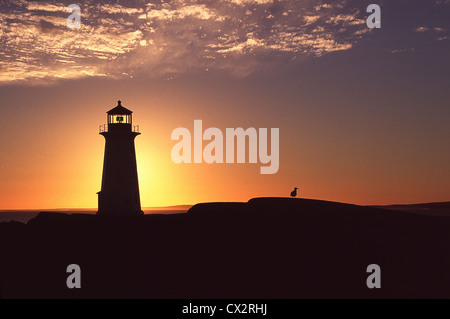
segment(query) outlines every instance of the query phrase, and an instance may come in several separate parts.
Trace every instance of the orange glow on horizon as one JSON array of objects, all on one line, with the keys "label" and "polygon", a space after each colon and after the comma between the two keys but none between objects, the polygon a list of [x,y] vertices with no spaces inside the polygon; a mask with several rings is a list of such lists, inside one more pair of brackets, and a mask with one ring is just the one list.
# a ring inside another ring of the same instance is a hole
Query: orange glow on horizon
[{"label": "orange glow on horizon", "polygon": [[[136,138],[137,159],[142,207],[169,206],[214,201],[246,201],[254,197],[275,196],[288,196],[294,186],[300,187],[299,196],[303,197],[362,204],[412,203],[437,200],[445,195],[443,191],[437,192],[443,185],[426,195],[419,185],[410,185],[408,193],[402,196],[403,183],[398,183],[390,177],[390,172],[385,172],[381,162],[379,167],[366,167],[350,160],[354,153],[342,154],[317,136],[313,139],[300,136],[290,140],[289,136],[295,136],[291,129],[280,129],[280,171],[274,175],[259,175],[260,164],[174,164],[171,159],[171,149],[176,142],[170,139],[171,131],[177,127],[193,128],[193,120],[197,115],[194,104],[185,108],[194,110],[191,115],[187,110],[174,116],[170,114],[173,101],[162,102],[152,101],[152,107],[148,109],[146,100],[131,99],[123,104],[133,111],[133,124],[139,124],[142,134]],[[92,117],[70,118],[65,122],[58,121],[66,116],[59,112],[43,111],[37,119],[30,117],[28,121],[30,129],[22,132],[20,139],[24,145],[17,148],[17,163],[9,162],[5,178],[0,185],[3,209],[97,208],[97,193],[100,189],[103,160],[104,140],[97,132],[98,126],[106,121],[105,113],[115,102],[102,100],[91,102],[96,106],[92,110],[86,107],[83,111],[89,111]],[[218,127],[224,129],[232,125],[232,117],[222,114],[212,115],[203,118],[205,127]],[[270,122],[261,118],[255,118],[246,127],[270,127]],[[410,169],[399,161],[393,170],[408,175]],[[48,127],[41,119],[53,116],[55,124]],[[330,163],[327,152],[333,152],[336,157]],[[380,161],[390,161],[389,156],[380,154]],[[359,158],[357,163],[362,163],[371,158]],[[294,148],[289,145],[293,142],[303,147]],[[39,130],[39,139],[35,138],[35,129]],[[19,179],[24,179],[27,183],[19,183]],[[66,108],[71,109],[71,105],[66,103]]]}]

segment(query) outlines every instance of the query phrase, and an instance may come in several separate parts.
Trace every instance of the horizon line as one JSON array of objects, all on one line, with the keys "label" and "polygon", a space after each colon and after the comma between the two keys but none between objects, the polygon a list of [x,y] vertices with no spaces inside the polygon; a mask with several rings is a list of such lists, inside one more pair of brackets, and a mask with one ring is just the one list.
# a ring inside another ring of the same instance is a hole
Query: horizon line
[{"label": "horizon line", "polygon": [[[44,208],[46,209],[38,208],[19,208],[7,209],[0,208],[0,212],[17,211],[90,211],[94,211],[99,209],[97,207],[93,208],[83,207],[85,208]],[[360,206],[370,207],[377,206],[399,206],[418,205],[422,205],[440,203],[450,203],[450,200],[446,200],[442,201],[419,202],[409,203],[405,203],[393,204],[395,203],[387,204],[371,204],[365,205],[343,202],[339,202],[337,203],[342,203]],[[191,208],[197,204],[204,203],[210,203],[227,202],[225,201],[210,201],[208,202],[201,202],[194,204],[181,204],[165,206],[150,206],[140,208],[143,210],[161,210],[165,209],[172,208],[173,211],[175,207],[182,207],[182,206]],[[265,197],[253,197],[247,201],[247,202],[255,198],[275,198],[267,196]],[[333,200],[313,199],[316,200],[333,202],[337,202]],[[298,197],[297,199],[309,199],[311,198],[306,198]],[[292,198],[290,197],[274,197],[277,198]],[[242,201],[227,201],[231,203]]]}]

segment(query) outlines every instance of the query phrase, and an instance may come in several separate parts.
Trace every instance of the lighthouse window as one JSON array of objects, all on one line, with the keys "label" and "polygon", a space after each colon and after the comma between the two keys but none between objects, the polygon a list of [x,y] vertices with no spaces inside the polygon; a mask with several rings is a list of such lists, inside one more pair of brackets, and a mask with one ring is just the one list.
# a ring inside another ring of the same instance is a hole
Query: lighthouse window
[{"label": "lighthouse window", "polygon": [[109,118],[110,123],[116,124],[117,123],[131,124],[131,115],[110,115]]}]

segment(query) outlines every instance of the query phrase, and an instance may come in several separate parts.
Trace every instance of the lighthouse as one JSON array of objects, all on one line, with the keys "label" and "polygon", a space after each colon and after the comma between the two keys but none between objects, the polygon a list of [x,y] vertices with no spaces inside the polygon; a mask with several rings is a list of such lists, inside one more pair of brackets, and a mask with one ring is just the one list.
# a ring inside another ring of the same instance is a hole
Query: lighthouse
[{"label": "lighthouse", "polygon": [[116,107],[107,112],[107,124],[100,126],[100,133],[105,139],[105,149],[101,190],[98,194],[98,210],[97,215],[121,215],[130,216],[143,214],[141,209],[134,140],[136,136],[140,135],[139,126],[133,126],[132,119],[132,111],[122,106],[120,99]]}]

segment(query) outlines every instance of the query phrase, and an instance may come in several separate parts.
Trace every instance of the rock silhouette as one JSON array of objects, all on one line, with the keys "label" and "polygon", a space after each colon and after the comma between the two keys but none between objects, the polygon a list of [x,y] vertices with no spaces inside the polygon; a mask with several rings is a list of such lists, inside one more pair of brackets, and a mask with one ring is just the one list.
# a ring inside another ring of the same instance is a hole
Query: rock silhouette
[{"label": "rock silhouette", "polygon": [[[186,214],[131,216],[101,216],[77,214],[41,213],[26,224],[16,222],[0,223],[0,278],[2,298],[336,298],[450,298],[450,292],[450,219],[446,217],[421,215],[413,213],[315,200],[283,198],[255,198],[246,203],[208,203],[195,205]],[[366,285],[366,266],[374,263],[380,265],[382,272],[382,289],[368,289]],[[77,263],[81,268],[82,289],[71,289],[66,288],[66,266]]]}]

